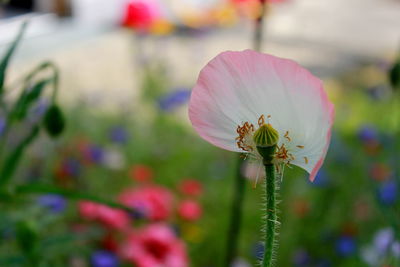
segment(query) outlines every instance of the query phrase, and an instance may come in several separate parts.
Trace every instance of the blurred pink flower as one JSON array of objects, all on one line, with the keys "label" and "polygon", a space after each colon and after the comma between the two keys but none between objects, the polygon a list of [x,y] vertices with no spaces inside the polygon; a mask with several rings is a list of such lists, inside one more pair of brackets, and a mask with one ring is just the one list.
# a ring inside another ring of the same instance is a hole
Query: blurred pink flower
[{"label": "blurred pink flower", "polygon": [[149,185],[141,187],[130,189],[122,193],[119,197],[120,202],[134,209],[137,215],[145,217],[152,220],[162,220],[168,218],[172,212],[173,204],[174,199],[172,193],[167,189],[163,187],[154,185]]},{"label": "blurred pink flower", "polygon": [[203,211],[201,205],[196,201],[190,200],[186,200],[182,202],[181,202],[178,207],[178,215],[183,219],[189,221],[195,221],[199,219],[202,215]]},{"label": "blurred pink flower", "polygon": [[168,225],[162,224],[152,224],[138,231],[131,232],[119,248],[119,253],[122,258],[132,263],[138,267],[154,267],[158,266],[171,267],[188,267],[188,260],[185,245],[182,240],[178,239],[172,229]]},{"label": "blurred pink flower", "polygon": [[259,162],[263,159],[258,152],[253,140],[253,135],[257,127],[268,123],[279,133],[278,147],[273,160],[274,164],[280,166],[292,164],[299,166],[310,173],[310,180],[313,181],[324,160],[330,141],[334,112],[334,106],[329,100],[323,88],[322,82],[308,71],[293,61],[250,50],[239,52],[230,51],[221,53],[209,62],[201,71],[196,85],[192,91],[189,107],[189,116],[193,126],[202,138],[214,145],[224,149],[247,154],[251,158]]},{"label": "blurred pink flower", "polygon": [[199,196],[201,195],[203,191],[203,187],[201,183],[199,181],[192,179],[185,179],[180,183],[179,188],[182,193],[189,196]]},{"label": "blurred pink flower", "polygon": [[149,0],[131,0],[126,6],[124,15],[122,23],[123,26],[133,28],[140,31],[146,31],[150,29],[152,25],[156,20],[159,15],[158,7],[153,1]]},{"label": "blurred pink flower", "polygon": [[123,230],[128,226],[130,219],[127,213],[121,210],[109,207],[105,205],[100,204],[88,201],[81,201],[78,205],[80,215],[86,219],[91,220],[96,220],[113,229]]}]

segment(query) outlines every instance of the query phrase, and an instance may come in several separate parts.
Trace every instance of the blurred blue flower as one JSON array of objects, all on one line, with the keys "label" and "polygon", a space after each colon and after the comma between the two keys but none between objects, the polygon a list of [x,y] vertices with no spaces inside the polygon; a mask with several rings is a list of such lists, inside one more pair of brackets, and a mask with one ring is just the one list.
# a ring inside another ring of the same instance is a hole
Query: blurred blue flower
[{"label": "blurred blue flower", "polygon": [[293,256],[293,262],[294,266],[300,266],[298,267],[305,266],[310,266],[310,257],[307,251],[303,249],[296,250]]},{"label": "blurred blue flower", "polygon": [[55,213],[59,213],[64,211],[67,205],[67,202],[65,198],[59,195],[55,194],[46,194],[48,195],[43,195],[38,198],[38,204],[48,209],[52,212]]},{"label": "blurred blue flower", "polygon": [[118,258],[112,253],[108,251],[95,251],[91,256],[91,265],[94,267],[117,267],[119,264]]},{"label": "blurred blue flower", "polygon": [[389,248],[394,239],[394,233],[392,229],[390,228],[384,228],[386,229],[382,229],[377,232],[374,239],[374,246],[377,251],[381,254],[384,254]]},{"label": "blurred blue flower", "polygon": [[188,102],[188,101],[190,97],[191,91],[187,89],[179,89],[159,99],[159,108],[165,111],[171,111],[177,107],[178,107]]},{"label": "blurred blue flower", "polygon": [[81,171],[81,164],[78,159],[72,158],[67,158],[63,164],[63,167],[66,173],[71,176],[74,177],[76,177],[80,175]]},{"label": "blurred blue flower", "polygon": [[127,142],[128,138],[128,133],[125,127],[124,127],[120,125],[119,126],[115,126],[110,129],[109,136],[110,140],[115,143],[125,144]]},{"label": "blurred blue flower", "polygon": [[4,118],[0,118],[0,137],[4,131],[6,124],[6,122]]},{"label": "blurred blue flower", "polygon": [[391,248],[393,256],[397,258],[400,258],[400,243],[399,241],[395,241],[395,243],[394,241]]},{"label": "blurred blue flower", "polygon": [[253,245],[252,249],[252,253],[250,253],[254,256],[253,257],[259,260],[261,260],[263,258],[264,250],[264,244],[261,242],[257,242],[257,243]]},{"label": "blurred blue flower", "polygon": [[358,136],[360,140],[367,143],[370,142],[374,141],[378,139],[378,134],[377,130],[373,127],[368,125],[365,125],[361,127],[358,132]]},{"label": "blurred blue flower", "polygon": [[332,264],[328,259],[325,259],[321,260],[316,263],[316,267],[331,267],[332,265]]},{"label": "blurred blue flower", "polygon": [[100,146],[94,145],[90,145],[88,148],[88,153],[91,161],[95,163],[100,163],[103,161],[104,155],[104,151]]},{"label": "blurred blue flower", "polygon": [[391,205],[395,203],[397,199],[398,190],[396,181],[394,180],[389,180],[384,182],[379,186],[378,191],[378,195],[380,202],[386,205]]},{"label": "blurred blue flower", "polygon": [[387,96],[390,91],[390,89],[387,85],[383,84],[378,84],[376,85],[366,89],[368,90],[366,91],[369,97],[374,100],[381,100],[385,98],[385,96]]},{"label": "blurred blue flower", "polygon": [[356,244],[355,239],[349,236],[341,236],[340,238],[336,240],[336,242],[335,247],[338,254],[344,257],[350,256],[356,252]]},{"label": "blurred blue flower", "polygon": [[314,186],[319,187],[325,187],[329,185],[330,181],[329,177],[324,169],[320,169],[315,177],[315,179],[313,182],[309,182]]}]

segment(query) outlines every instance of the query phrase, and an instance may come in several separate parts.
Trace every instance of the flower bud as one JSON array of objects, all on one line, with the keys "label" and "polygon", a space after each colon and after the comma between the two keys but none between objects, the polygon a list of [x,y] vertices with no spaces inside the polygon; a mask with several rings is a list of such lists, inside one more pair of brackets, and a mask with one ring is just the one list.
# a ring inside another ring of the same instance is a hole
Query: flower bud
[{"label": "flower bud", "polygon": [[48,109],[45,114],[43,121],[44,126],[48,134],[52,137],[58,137],[63,131],[65,127],[65,120],[61,110],[57,105],[53,105],[48,108]]}]

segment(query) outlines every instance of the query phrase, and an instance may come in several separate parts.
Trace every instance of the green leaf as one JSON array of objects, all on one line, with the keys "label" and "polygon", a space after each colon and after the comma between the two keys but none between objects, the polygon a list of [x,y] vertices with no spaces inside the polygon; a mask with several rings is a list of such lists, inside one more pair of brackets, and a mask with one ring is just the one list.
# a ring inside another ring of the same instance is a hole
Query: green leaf
[{"label": "green leaf", "polygon": [[25,89],[17,101],[15,105],[13,110],[11,112],[13,117],[14,116],[17,120],[21,120],[25,118],[30,106],[40,97],[45,87],[51,80],[47,79],[46,80],[42,80],[33,85],[30,90]]},{"label": "green leaf", "polygon": [[0,171],[0,186],[1,186],[7,183],[12,177],[25,150],[29,145],[36,137],[39,133],[40,128],[37,126],[33,128],[32,129],[28,136],[27,135],[18,146],[11,153],[6,159]]},{"label": "green leaf", "polygon": [[38,242],[38,236],[36,228],[33,223],[34,222],[28,221],[21,221],[16,224],[16,237],[18,245],[23,253],[29,257],[30,259],[34,253],[36,249]]},{"label": "green leaf", "polygon": [[13,54],[23,35],[25,31],[28,22],[24,22],[21,27],[19,32],[15,39],[10,46],[2,59],[0,63],[0,97],[3,93],[4,89],[4,83],[6,74],[6,70],[9,63],[10,59]]},{"label": "green leaf", "polygon": [[65,127],[65,120],[61,110],[57,105],[54,104],[48,108],[44,117],[43,123],[46,130],[49,135],[54,138],[59,136],[63,131]]}]

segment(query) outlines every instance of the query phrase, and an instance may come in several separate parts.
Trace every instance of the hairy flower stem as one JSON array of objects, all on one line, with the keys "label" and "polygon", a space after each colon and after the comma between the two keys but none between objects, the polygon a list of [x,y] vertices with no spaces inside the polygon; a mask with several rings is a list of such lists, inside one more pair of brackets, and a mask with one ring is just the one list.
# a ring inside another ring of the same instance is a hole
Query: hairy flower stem
[{"label": "hairy flower stem", "polygon": [[253,42],[254,42],[253,46],[255,51],[260,51],[263,37],[263,24],[266,8],[266,1],[264,0],[259,0],[261,5],[259,17],[256,19],[255,24],[254,38]]},{"label": "hairy flower stem", "polygon": [[242,209],[245,189],[245,180],[241,172],[243,158],[239,154],[236,170],[234,185],[234,189],[231,210],[231,215],[229,223],[228,234],[227,239],[226,250],[225,261],[223,266],[227,267],[231,266],[233,260],[236,255],[237,251],[240,229],[242,213]]},{"label": "hairy flower stem", "polygon": [[265,235],[265,241],[264,254],[262,266],[264,267],[268,267],[272,266],[272,263],[274,254],[274,250],[276,231],[278,220],[276,213],[276,195],[277,187],[275,170],[275,166],[271,163],[266,163],[268,164],[264,164],[266,173],[266,182],[265,180],[266,195],[265,199],[266,203],[265,206],[266,210]]}]

